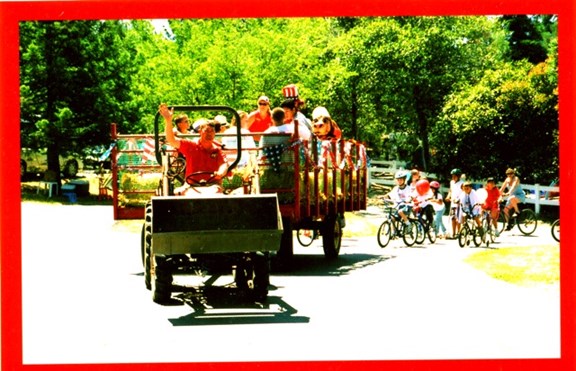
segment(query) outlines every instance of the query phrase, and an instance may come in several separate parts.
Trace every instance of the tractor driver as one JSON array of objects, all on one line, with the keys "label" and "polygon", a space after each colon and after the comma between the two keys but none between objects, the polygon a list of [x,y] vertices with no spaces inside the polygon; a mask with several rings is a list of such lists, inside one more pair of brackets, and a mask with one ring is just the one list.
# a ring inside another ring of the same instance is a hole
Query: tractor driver
[{"label": "tractor driver", "polygon": [[[200,137],[195,139],[179,138],[174,135],[172,120],[174,109],[169,109],[166,104],[162,103],[159,107],[159,113],[164,117],[166,138],[167,143],[183,154],[186,160],[186,168],[185,173],[187,184],[174,190],[176,194],[182,194],[191,195],[197,193],[222,193],[222,178],[227,175],[228,165],[225,155],[222,150],[221,145],[215,141],[215,137],[219,124],[214,121],[206,121],[198,128]],[[207,186],[196,186],[206,182]]]}]

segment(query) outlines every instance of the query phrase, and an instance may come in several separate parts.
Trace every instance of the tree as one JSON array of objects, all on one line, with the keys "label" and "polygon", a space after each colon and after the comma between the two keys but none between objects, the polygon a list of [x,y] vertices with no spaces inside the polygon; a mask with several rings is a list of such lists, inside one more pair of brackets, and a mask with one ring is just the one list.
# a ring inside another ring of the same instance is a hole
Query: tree
[{"label": "tree", "polygon": [[132,61],[133,51],[122,41],[127,27],[121,22],[75,21],[71,22],[22,22],[20,27],[21,35],[20,56],[22,144],[34,148],[47,148],[48,169],[54,171],[59,178],[60,170],[59,155],[77,151],[86,146],[109,142],[109,123],[116,122],[123,127],[137,119],[131,106],[124,104],[129,101],[130,77],[134,69]]},{"label": "tree", "polygon": [[[525,15],[515,15],[511,16],[504,16],[499,18],[508,32],[508,41],[510,45],[510,56],[512,60],[517,61],[527,59],[530,63],[535,64],[540,63],[545,61],[547,57],[547,50],[542,36],[542,32],[550,32],[550,26],[554,24],[549,17],[533,17]],[[540,19],[543,22],[539,23]]]},{"label": "tree", "polygon": [[555,88],[549,76],[555,73],[546,62],[533,67],[526,61],[499,65],[497,69],[487,71],[479,83],[451,96],[445,107],[434,137],[435,157],[438,168],[460,167],[473,179],[482,179],[488,176],[497,176],[504,173],[506,168],[511,167],[516,168],[527,183],[548,183],[557,177],[558,151],[558,124],[557,97],[554,93]]},{"label": "tree", "polygon": [[382,146],[385,138],[407,138],[410,140],[393,143],[411,152],[418,147],[416,163],[426,170],[430,163],[429,132],[442,108],[445,97],[459,87],[477,79],[485,66],[501,58],[501,34],[493,21],[485,17],[399,17],[387,18],[363,19],[330,44],[331,52],[347,72],[342,74],[342,68],[338,69],[337,89],[332,90],[339,93],[334,98],[344,106],[346,100],[351,102],[348,115],[356,118],[358,127],[353,134],[360,134],[360,139],[368,141],[376,148]]}]

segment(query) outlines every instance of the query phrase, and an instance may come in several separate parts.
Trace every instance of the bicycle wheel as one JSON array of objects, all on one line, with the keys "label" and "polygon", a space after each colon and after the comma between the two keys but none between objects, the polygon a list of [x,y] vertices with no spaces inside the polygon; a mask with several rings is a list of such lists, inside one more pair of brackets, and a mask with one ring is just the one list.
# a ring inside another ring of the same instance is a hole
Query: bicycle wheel
[{"label": "bicycle wheel", "polygon": [[500,234],[504,231],[507,224],[504,212],[501,210],[499,213],[498,221],[497,226],[498,224],[497,230],[499,233]]},{"label": "bicycle wheel", "polygon": [[426,238],[425,227],[423,223],[424,222],[417,220],[419,221],[414,221],[413,224],[416,228],[417,231],[415,243],[419,245],[423,244]]},{"label": "bicycle wheel", "polygon": [[469,229],[467,225],[468,224],[463,224],[461,228],[460,232],[458,236],[458,242],[460,247],[462,248],[466,246],[467,244],[468,237],[469,233]]},{"label": "bicycle wheel", "polygon": [[392,226],[390,222],[391,221],[385,220],[380,226],[378,230],[377,239],[379,244],[381,248],[383,248],[387,246],[391,238],[392,232]]},{"label": "bicycle wheel", "polygon": [[437,233],[435,228],[433,224],[431,224],[428,228],[427,235],[429,240],[432,244],[436,242],[437,238]]},{"label": "bicycle wheel", "polygon": [[413,245],[416,241],[418,234],[418,230],[417,226],[413,223],[412,223],[408,225],[404,224],[402,226],[402,237],[405,244],[409,247]]},{"label": "bicycle wheel", "polygon": [[484,242],[487,248],[495,241],[495,231],[491,220],[487,218],[483,220],[483,227],[485,235],[484,236]]},{"label": "bicycle wheel", "polygon": [[535,212],[530,209],[523,209],[517,217],[516,222],[520,231],[525,235],[531,235],[536,230],[537,226],[537,220]]},{"label": "bicycle wheel", "polygon": [[482,234],[483,230],[483,227],[478,227],[476,224],[472,230],[472,239],[475,246],[478,247],[482,244],[485,237],[486,236]]},{"label": "bicycle wheel", "polygon": [[298,229],[297,232],[297,239],[300,244],[305,247],[310,246],[316,237],[316,232],[315,230],[303,229]]},{"label": "bicycle wheel", "polygon": [[552,224],[551,229],[551,233],[553,238],[558,242],[560,242],[560,219],[558,219]]}]

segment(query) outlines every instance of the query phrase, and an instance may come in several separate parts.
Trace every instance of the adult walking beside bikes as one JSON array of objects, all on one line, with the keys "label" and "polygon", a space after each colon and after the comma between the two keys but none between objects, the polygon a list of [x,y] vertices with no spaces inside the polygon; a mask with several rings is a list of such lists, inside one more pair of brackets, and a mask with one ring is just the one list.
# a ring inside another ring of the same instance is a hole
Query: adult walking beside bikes
[{"label": "adult walking beside bikes", "polygon": [[460,230],[461,218],[461,213],[460,206],[459,202],[462,191],[462,186],[463,182],[461,178],[462,176],[462,172],[459,168],[455,168],[451,170],[451,175],[450,188],[446,200],[451,202],[449,214],[450,216],[452,227],[452,235],[446,238],[456,239]]},{"label": "adult walking beside bikes", "polygon": [[514,209],[515,214],[519,214],[520,212],[518,204],[524,202],[526,197],[524,192],[520,185],[520,181],[519,177],[515,175],[515,170],[509,167],[506,171],[506,178],[503,183],[500,189],[501,197],[508,197],[503,211],[504,213],[507,224],[506,230],[508,231],[512,229],[514,225],[511,221],[510,213],[510,209]]}]

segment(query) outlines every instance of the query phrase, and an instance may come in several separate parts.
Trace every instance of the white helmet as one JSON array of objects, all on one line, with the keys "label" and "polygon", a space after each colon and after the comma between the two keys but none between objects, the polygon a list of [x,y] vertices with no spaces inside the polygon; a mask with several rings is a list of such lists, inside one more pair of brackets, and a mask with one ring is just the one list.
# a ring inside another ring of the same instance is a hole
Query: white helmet
[{"label": "white helmet", "polygon": [[403,178],[405,179],[408,173],[406,173],[408,172],[404,170],[400,170],[396,172],[395,177],[397,179]]},{"label": "white helmet", "polygon": [[318,117],[323,116],[330,117],[330,115],[326,108],[324,107],[319,106],[314,109],[312,113],[312,120],[316,120]]}]

